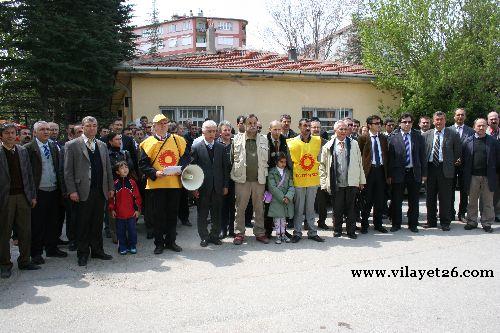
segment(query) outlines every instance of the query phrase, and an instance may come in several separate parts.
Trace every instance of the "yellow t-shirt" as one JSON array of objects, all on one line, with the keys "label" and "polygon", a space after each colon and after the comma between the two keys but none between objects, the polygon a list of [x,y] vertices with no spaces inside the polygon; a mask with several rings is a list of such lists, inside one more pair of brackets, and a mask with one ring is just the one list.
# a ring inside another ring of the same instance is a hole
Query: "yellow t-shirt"
[{"label": "yellow t-shirt", "polygon": [[[164,143],[153,136],[149,137],[140,144],[141,149],[147,154],[151,161],[156,157],[153,167],[159,171],[163,170],[166,166],[176,166],[178,163],[180,158],[184,153],[186,149],[186,143],[185,139],[177,135],[171,134],[159,152],[160,148]],[[147,178],[146,189],[173,188],[182,188],[181,178],[177,175],[170,175],[154,180]]]},{"label": "yellow t-shirt", "polygon": [[319,175],[319,165],[318,158],[321,148],[321,137],[313,135],[308,143],[303,142],[299,136],[293,138],[287,139],[287,144],[290,152],[290,156],[293,163],[293,178],[295,187],[302,187],[319,186],[320,182]]}]

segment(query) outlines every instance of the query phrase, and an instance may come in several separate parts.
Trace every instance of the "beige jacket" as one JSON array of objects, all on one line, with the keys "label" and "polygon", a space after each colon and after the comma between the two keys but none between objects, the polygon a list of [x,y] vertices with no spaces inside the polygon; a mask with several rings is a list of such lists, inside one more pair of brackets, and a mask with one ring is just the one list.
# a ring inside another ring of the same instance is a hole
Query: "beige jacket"
[{"label": "beige jacket", "polygon": [[[348,170],[348,186],[358,187],[361,184],[366,184],[365,176],[362,165],[361,153],[356,140],[351,140],[350,159]],[[334,135],[323,147],[321,153],[321,159],[319,167],[320,183],[321,190],[326,190],[330,195],[332,191],[330,184],[330,172],[333,161],[333,157],[331,153],[331,148],[337,138]]]},{"label": "beige jacket", "polygon": [[[237,183],[246,183],[246,151],[245,147],[246,141],[246,133],[238,134],[233,138],[231,149],[232,167],[230,175],[232,180]],[[258,180],[259,184],[266,184],[268,172],[268,158],[269,150],[267,137],[257,133],[256,139],[258,163]]]}]

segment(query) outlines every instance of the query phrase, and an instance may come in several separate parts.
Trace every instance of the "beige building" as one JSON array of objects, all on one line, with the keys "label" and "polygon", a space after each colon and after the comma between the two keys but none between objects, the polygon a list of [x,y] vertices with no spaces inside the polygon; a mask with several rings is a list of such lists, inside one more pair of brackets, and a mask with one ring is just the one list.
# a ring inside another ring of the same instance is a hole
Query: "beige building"
[{"label": "beige building", "polygon": [[234,124],[238,115],[255,113],[266,129],[270,120],[279,119],[281,114],[290,114],[292,118],[292,128],[296,130],[298,120],[303,117],[319,117],[325,130],[331,130],[335,121],[346,116],[354,117],[364,123],[367,116],[377,112],[379,105],[395,108],[399,106],[400,98],[377,90],[372,83],[375,78],[369,71],[359,66],[309,60],[305,59],[295,60],[290,57],[252,51],[234,50],[208,54],[204,53],[157,59],[138,59],[120,66],[116,75],[116,91],[114,95],[112,109],[120,113],[129,121],[134,120],[145,114],[150,119],[156,114],[162,112],[169,118],[179,122],[190,120],[200,125],[207,117],[217,121],[224,119]]}]

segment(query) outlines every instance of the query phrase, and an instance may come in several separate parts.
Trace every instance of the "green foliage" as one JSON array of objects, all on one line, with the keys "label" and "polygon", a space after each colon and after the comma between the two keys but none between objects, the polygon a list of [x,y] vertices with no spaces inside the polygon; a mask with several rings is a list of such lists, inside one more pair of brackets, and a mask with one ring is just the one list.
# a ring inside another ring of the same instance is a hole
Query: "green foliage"
[{"label": "green foliage", "polygon": [[152,11],[150,14],[150,26],[148,30],[148,41],[150,45],[148,50],[148,54],[152,56],[157,56],[162,44],[162,40],[160,37],[160,30],[159,32],[160,27],[159,14],[156,3],[156,0],[152,0]]},{"label": "green foliage", "polygon": [[130,28],[131,8],[121,0],[61,0],[57,1],[39,0],[22,0],[2,2],[0,33],[3,38],[0,48],[0,110],[14,112],[14,114],[28,114],[31,122],[42,119],[73,122],[79,120],[85,115],[93,115],[99,118],[106,117],[113,87],[114,68],[119,62],[132,57],[134,50],[132,27]]},{"label": "green foliage", "polygon": [[500,11],[496,0],[380,0],[369,2],[359,22],[362,47],[363,64],[374,71],[377,76],[376,84],[382,89],[400,92],[402,97],[401,108],[395,112],[412,112],[415,116],[431,114],[436,111],[443,111],[451,114],[456,107],[466,107],[470,121],[498,107],[499,60],[499,47]]}]

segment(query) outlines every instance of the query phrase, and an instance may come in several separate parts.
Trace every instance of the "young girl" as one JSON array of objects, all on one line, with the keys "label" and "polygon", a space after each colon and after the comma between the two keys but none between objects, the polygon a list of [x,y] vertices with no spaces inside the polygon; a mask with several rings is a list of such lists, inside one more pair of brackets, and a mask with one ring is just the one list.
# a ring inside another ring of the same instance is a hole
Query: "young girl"
[{"label": "young girl", "polygon": [[269,191],[272,195],[272,199],[269,207],[268,216],[274,218],[274,222],[276,234],[276,243],[279,244],[283,241],[287,243],[291,241],[285,234],[287,221],[285,220],[288,218],[292,218],[294,214],[293,198],[294,194],[293,180],[289,171],[286,166],[287,159],[284,153],[280,152],[277,157],[277,162],[276,167],[270,170],[268,177],[268,187]]}]

